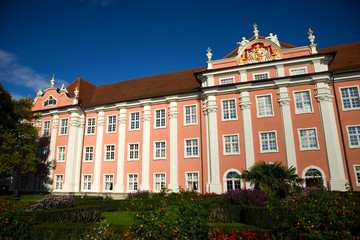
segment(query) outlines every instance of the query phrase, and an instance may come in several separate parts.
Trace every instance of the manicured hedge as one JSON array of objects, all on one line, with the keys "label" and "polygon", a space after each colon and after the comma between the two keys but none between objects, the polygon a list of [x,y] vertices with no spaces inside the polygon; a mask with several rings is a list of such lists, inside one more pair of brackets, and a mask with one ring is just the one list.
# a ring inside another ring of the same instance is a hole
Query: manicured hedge
[{"label": "manicured hedge", "polygon": [[253,225],[266,228],[273,227],[274,223],[274,222],[270,216],[270,212],[269,212],[268,208],[264,207],[246,206],[242,208],[241,215],[241,222],[249,225]]},{"label": "manicured hedge", "polygon": [[210,205],[206,206],[206,204],[204,204],[206,209],[208,209],[210,213],[210,221],[213,222],[219,222],[228,223],[241,222],[241,216],[242,208],[244,208],[240,205]]}]

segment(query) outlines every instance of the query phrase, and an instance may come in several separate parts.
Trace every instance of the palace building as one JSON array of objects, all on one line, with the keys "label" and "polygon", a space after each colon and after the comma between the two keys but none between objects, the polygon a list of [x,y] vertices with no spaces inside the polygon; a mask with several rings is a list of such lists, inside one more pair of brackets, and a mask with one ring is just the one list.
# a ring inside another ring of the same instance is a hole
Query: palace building
[{"label": "palace building", "polygon": [[175,192],[180,188],[203,192],[223,193],[230,189],[245,188],[248,184],[239,180],[237,175],[259,162],[280,162],[284,165],[296,167],[298,175],[306,180],[305,185],[310,185],[315,181],[323,181],[324,185],[331,190],[345,191],[350,185],[355,190],[360,190],[360,109],[359,96],[360,74],[360,42],[321,49],[314,42],[315,37],[309,28],[308,45],[299,47],[278,41],[277,35],[271,34],[267,37],[261,37],[255,24],[252,38],[240,41],[236,49],[223,58],[214,60],[209,47],[207,55],[207,66],[203,67],[97,86],[81,78],[77,79],[68,86],[56,87],[54,76],[49,87],[37,93],[32,110],[41,117],[33,123],[39,130],[39,156],[42,162],[37,173],[14,176],[12,189],[20,191],[49,191],[55,193],[119,194],[141,190],[157,192],[166,187]]}]

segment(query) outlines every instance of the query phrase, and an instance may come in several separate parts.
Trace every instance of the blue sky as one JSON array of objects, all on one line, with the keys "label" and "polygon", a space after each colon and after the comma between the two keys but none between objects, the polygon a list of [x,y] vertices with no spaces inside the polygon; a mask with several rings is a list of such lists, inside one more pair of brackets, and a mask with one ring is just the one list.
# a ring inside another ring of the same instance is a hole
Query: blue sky
[{"label": "blue sky", "polygon": [[151,1],[135,0],[131,1],[103,0],[0,0],[0,81],[14,98],[31,96],[35,97],[37,90],[48,88],[53,73],[55,73],[56,86],[67,85],[79,77],[98,85],[108,84],[135,78],[205,66],[207,47],[211,47],[214,59],[220,59],[237,47],[236,43],[243,37],[249,38],[253,36],[253,24],[257,23],[260,36],[267,36],[271,33],[277,34],[279,41],[299,46],[308,45],[307,32],[309,27],[313,30],[316,37],[315,42],[321,48],[360,41],[360,31],[358,25],[360,21],[360,0],[326,1],[309,0],[299,1],[244,1],[182,0]]}]

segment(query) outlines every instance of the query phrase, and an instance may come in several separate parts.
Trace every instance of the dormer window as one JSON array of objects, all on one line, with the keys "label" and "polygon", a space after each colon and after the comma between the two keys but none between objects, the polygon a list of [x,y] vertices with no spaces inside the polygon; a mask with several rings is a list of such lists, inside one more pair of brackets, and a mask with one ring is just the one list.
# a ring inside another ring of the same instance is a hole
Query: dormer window
[{"label": "dormer window", "polygon": [[44,101],[43,106],[44,107],[49,106],[47,105],[51,105],[55,106],[57,104],[57,100],[54,98],[52,97],[54,96],[49,96],[47,100]]}]

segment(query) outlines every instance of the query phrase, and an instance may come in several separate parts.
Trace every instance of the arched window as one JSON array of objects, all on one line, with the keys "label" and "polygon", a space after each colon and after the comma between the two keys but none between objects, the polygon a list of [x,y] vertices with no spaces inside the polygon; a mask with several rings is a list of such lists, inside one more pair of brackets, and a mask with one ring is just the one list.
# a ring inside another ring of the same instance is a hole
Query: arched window
[{"label": "arched window", "polygon": [[226,176],[227,191],[235,189],[241,189],[241,184],[240,180],[239,175],[237,172],[233,171],[230,171]]},{"label": "arched window", "polygon": [[323,185],[323,181],[321,172],[318,170],[314,168],[311,168],[307,170],[305,174],[306,187],[318,186],[318,185],[320,182],[322,186]]},{"label": "arched window", "polygon": [[43,107],[45,107],[49,105],[54,105],[54,107],[57,103],[57,100],[54,98],[52,97],[54,96],[49,96],[48,99],[43,102]]}]

